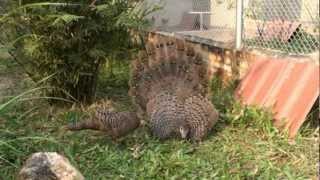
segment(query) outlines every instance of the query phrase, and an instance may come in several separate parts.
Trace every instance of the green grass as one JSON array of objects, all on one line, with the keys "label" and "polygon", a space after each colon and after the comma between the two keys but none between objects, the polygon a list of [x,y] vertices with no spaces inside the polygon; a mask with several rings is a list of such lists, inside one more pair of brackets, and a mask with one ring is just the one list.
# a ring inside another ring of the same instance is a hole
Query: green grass
[{"label": "green grass", "polygon": [[[0,179],[9,180],[14,178],[28,156],[36,151],[56,151],[66,156],[83,174],[86,178],[94,180],[103,179],[299,179],[316,178],[319,159],[319,139],[317,127],[311,119],[304,125],[302,132],[298,135],[294,144],[289,142],[285,134],[279,133],[270,123],[270,114],[258,108],[252,107],[243,107],[233,99],[232,92],[236,84],[230,83],[225,89],[221,85],[221,81],[214,79],[212,85],[213,94],[212,100],[221,113],[221,118],[207,139],[198,145],[186,141],[174,140],[160,141],[152,137],[146,127],[139,128],[132,134],[122,139],[118,142],[114,142],[99,132],[87,131],[76,133],[65,131],[62,127],[69,122],[80,118],[81,114],[80,108],[74,107],[67,109],[49,107],[45,101],[36,101],[16,102],[0,112]],[[108,98],[114,101],[117,107],[123,109],[132,109],[129,98],[125,93],[127,89],[126,83],[127,77],[126,72],[118,69],[115,77],[122,76],[123,81],[116,83],[111,79],[107,80],[103,77],[110,77],[103,72],[98,95],[99,98]],[[16,71],[15,67],[11,67],[11,71]]]}]

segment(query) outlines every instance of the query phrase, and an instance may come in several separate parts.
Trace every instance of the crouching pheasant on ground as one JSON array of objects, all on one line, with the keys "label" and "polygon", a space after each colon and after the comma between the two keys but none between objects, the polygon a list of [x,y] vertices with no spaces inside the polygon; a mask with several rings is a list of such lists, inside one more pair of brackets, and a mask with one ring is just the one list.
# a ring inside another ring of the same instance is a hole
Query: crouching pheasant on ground
[{"label": "crouching pheasant on ground", "polygon": [[131,70],[130,93],[135,103],[140,111],[147,115],[153,135],[161,139],[166,139],[171,137],[178,136],[196,141],[200,141],[204,139],[218,119],[218,113],[211,102],[206,98],[209,94],[208,86],[209,82],[208,71],[208,65],[194,49],[190,47],[185,47],[185,43],[179,40],[174,40],[158,39],[158,41],[152,41],[152,36],[146,48],[146,52],[141,52],[138,59],[133,61]]},{"label": "crouching pheasant on ground", "polygon": [[151,38],[147,45],[146,50],[140,52],[139,58],[132,62],[131,72],[130,89],[129,93],[133,99],[133,103],[137,106],[137,113],[121,112],[105,112],[97,111],[95,117],[83,122],[69,126],[70,130],[92,129],[105,131],[113,137],[117,137],[125,135],[137,128],[139,124],[139,121],[136,114],[142,114],[146,115],[153,135],[161,139],[166,139],[172,137],[179,137],[199,141],[203,140],[208,134],[218,119],[218,113],[211,102],[206,98],[209,94],[208,86],[209,82],[208,71],[208,65],[194,49],[190,47],[185,47],[184,42],[177,40],[168,40],[160,39],[156,42]]},{"label": "crouching pheasant on ground", "polygon": [[138,118],[135,113],[131,112],[116,112],[105,110],[97,109],[96,111],[95,109],[95,114],[89,118],[82,121],[76,123],[72,123],[67,126],[67,129],[73,131],[84,130],[88,129],[102,131],[113,138],[114,139],[122,137],[128,134],[133,131],[139,126],[140,122]]}]

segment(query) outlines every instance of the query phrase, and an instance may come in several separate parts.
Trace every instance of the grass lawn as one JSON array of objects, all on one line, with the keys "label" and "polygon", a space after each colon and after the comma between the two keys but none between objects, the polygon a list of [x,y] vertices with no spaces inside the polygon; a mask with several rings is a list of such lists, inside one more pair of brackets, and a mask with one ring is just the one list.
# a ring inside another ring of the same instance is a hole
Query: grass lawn
[{"label": "grass lawn", "polygon": [[[285,135],[280,133],[271,126],[269,114],[253,107],[242,107],[232,99],[232,84],[226,88],[219,87],[219,83],[216,79],[213,83],[213,93],[212,100],[221,113],[221,118],[208,138],[203,142],[197,145],[186,141],[176,140],[159,141],[151,136],[147,127],[141,127],[132,134],[116,142],[112,141],[99,132],[87,131],[73,133],[64,130],[63,126],[81,116],[80,107],[51,107],[43,100],[28,100],[16,102],[0,112],[0,179],[9,180],[14,178],[28,156],[34,152],[43,151],[56,151],[66,156],[83,174],[86,178],[94,180],[103,179],[317,179],[319,158],[319,121],[315,118],[319,110],[314,109],[294,142],[289,142]],[[132,109],[130,99],[126,93],[127,70],[116,70],[116,80],[110,80],[105,73],[101,75],[98,95],[100,99],[108,98],[120,109]],[[10,79],[10,84],[0,90],[0,95],[6,89],[6,95],[16,95],[29,89],[34,85],[22,74],[22,70],[6,58],[0,56],[0,81],[5,78]],[[36,97],[40,95],[35,93],[28,97]],[[9,98],[3,95],[2,102]]]}]

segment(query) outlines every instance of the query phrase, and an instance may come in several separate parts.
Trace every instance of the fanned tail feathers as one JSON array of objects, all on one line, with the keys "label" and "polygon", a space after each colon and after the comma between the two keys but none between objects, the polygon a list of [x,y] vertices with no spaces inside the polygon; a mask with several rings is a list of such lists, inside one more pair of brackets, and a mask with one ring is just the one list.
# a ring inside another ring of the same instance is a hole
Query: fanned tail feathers
[{"label": "fanned tail feathers", "polygon": [[150,41],[146,48],[146,52],[141,52],[137,60],[134,61],[132,65],[132,76],[130,84],[131,86],[130,93],[138,105],[144,110],[148,101],[157,94],[162,91],[170,91],[178,94],[182,97],[191,95],[192,94],[200,94],[204,96],[208,93],[208,82],[209,78],[207,74],[208,67],[199,54],[194,51],[192,47],[185,47],[183,40],[170,40],[160,39],[156,42]]},{"label": "fanned tail feathers", "polygon": [[207,135],[218,118],[218,114],[211,102],[207,99],[209,79],[208,74],[208,66],[199,53],[196,53],[192,47],[187,46],[183,40],[170,40],[163,38],[154,39],[151,34],[145,51],[140,52],[138,59],[133,61],[131,71],[130,94],[139,108],[148,116],[153,134],[162,139],[164,139],[179,133],[179,129],[188,133],[189,137],[194,140],[201,140]]}]

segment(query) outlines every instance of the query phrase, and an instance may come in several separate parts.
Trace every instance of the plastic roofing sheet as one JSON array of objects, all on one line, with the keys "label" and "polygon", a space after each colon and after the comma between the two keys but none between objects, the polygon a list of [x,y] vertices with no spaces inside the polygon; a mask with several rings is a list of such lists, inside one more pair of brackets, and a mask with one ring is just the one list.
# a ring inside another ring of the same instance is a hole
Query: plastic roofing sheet
[{"label": "plastic roofing sheet", "polygon": [[288,129],[290,137],[294,137],[297,133],[300,127],[305,120],[308,113],[311,109],[316,100],[319,95],[319,64],[308,61],[298,61],[294,59],[258,59],[253,63],[245,77],[242,80],[236,92],[236,95],[244,104],[253,105],[270,108],[274,114],[274,123],[276,127]]}]

